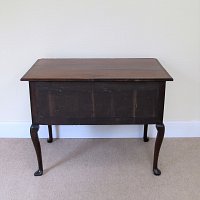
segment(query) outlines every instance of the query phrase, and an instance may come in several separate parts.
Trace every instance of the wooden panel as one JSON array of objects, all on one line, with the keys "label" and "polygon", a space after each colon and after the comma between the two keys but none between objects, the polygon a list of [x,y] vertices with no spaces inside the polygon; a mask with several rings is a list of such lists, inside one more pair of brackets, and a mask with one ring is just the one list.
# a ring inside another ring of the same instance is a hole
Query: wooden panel
[{"label": "wooden panel", "polygon": [[117,117],[123,117],[127,118],[128,117],[132,117],[132,107],[133,103],[132,94],[132,90],[133,84],[131,84],[120,82],[115,83],[109,82],[99,82],[94,84],[94,98],[95,116],[96,118]]},{"label": "wooden panel", "polygon": [[162,122],[164,98],[165,82],[30,82],[30,87],[32,111],[32,119],[35,124],[130,124],[137,123],[137,124]]},{"label": "wooden panel", "polygon": [[165,82],[119,82],[115,83],[111,82],[99,82],[95,83],[94,96],[95,101],[94,107],[95,105],[95,117],[98,118],[132,118],[139,123],[142,119],[157,121],[156,120],[162,119],[162,113],[159,111],[163,109],[164,100]]},{"label": "wooden panel", "polygon": [[20,79],[23,81],[81,81],[79,80],[86,81],[99,80],[106,81],[110,80],[114,81],[125,80],[123,81],[144,80],[153,80],[172,81],[172,78],[162,66],[157,59],[151,58],[123,58],[107,59],[100,59],[39,59],[25,75]]},{"label": "wooden panel", "polygon": [[147,83],[149,84],[145,84],[139,85],[136,89],[136,97],[137,101],[136,106],[136,116],[139,117],[144,117],[144,116],[153,118],[157,117],[158,113],[159,92],[159,90],[160,88],[154,84],[150,83],[152,84]]},{"label": "wooden panel", "polygon": [[92,112],[91,86],[91,84],[87,83],[82,84],[82,83],[77,82],[61,84],[58,82],[31,82],[30,87],[32,92],[31,97],[34,102],[31,106],[36,107],[33,113],[33,119],[35,123],[44,124],[50,124],[61,121],[64,122],[68,119],[76,119],[78,124],[79,123],[78,119],[85,118],[91,118]]}]

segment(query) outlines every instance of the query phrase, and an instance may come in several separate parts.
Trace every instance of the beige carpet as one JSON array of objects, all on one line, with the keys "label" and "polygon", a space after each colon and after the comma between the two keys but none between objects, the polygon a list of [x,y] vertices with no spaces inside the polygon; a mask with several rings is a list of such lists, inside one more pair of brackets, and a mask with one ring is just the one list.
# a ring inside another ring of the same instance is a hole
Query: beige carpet
[{"label": "beige carpet", "polygon": [[180,200],[200,200],[200,138],[197,139],[165,139],[160,154],[159,166],[162,171],[162,175],[158,178],[152,174],[152,161],[153,155],[154,141],[152,138],[148,143],[144,143],[141,139],[57,139],[51,144],[46,143],[46,140],[41,140],[44,166],[45,171],[43,177],[34,177],[33,174],[37,167],[36,156],[30,139],[0,139],[0,200],[84,200]]}]

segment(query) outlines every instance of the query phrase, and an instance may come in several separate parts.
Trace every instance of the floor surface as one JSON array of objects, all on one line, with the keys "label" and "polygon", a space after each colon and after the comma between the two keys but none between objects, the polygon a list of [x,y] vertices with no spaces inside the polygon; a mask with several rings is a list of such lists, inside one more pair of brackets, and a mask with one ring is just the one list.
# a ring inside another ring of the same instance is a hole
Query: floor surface
[{"label": "floor surface", "polygon": [[154,144],[155,140],[151,138],[148,143],[144,143],[141,139],[58,139],[49,145],[43,138],[41,141],[44,169],[44,175],[40,177],[34,177],[33,174],[37,169],[37,164],[35,152],[32,143],[30,139],[0,139],[0,199],[5,200],[109,200],[188,200],[200,200],[200,138],[189,139],[164,139],[160,154],[159,163],[159,167],[162,171],[162,175],[157,177],[152,174],[152,164]]}]

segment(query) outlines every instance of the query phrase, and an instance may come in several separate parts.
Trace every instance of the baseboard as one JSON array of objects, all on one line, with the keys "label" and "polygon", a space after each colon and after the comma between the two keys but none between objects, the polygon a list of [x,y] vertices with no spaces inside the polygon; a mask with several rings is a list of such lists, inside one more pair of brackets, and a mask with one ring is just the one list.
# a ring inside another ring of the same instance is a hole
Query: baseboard
[{"label": "baseboard", "polygon": [[[53,132],[54,138],[139,138],[143,137],[143,126],[139,125],[101,125],[97,126],[93,125],[87,126],[89,125],[81,125],[77,126],[73,125],[68,125],[64,126],[53,126]],[[166,131],[165,132],[165,137],[200,137],[200,121],[174,121],[172,122],[165,122]],[[30,138],[29,130],[30,126],[30,122],[0,122],[0,138]],[[47,126],[40,126],[39,135],[40,138],[48,138],[48,131]],[[154,125],[150,125],[148,131],[148,136],[154,138],[156,135],[156,130]]]}]

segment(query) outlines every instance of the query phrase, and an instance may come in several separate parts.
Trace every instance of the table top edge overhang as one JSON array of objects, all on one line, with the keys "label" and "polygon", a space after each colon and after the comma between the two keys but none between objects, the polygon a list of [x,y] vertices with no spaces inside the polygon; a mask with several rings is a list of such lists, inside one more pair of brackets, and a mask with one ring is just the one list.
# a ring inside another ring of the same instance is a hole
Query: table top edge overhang
[{"label": "table top edge overhang", "polygon": [[73,58],[61,59],[38,59],[28,71],[24,75],[20,80],[23,81],[173,81],[173,79],[165,69],[156,58],[79,58],[77,59]]},{"label": "table top edge overhang", "polygon": [[77,82],[75,81],[82,82],[111,82],[112,81],[117,82],[158,82],[173,81],[173,78],[159,79],[140,79],[142,78],[138,79],[123,79],[119,78],[115,79],[97,79],[99,78],[91,79],[63,79],[65,78],[61,79],[56,79],[50,78],[52,79],[45,78],[35,79],[23,78],[23,77],[19,80],[21,81],[38,82],[36,81],[43,82]]}]

